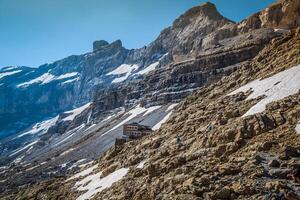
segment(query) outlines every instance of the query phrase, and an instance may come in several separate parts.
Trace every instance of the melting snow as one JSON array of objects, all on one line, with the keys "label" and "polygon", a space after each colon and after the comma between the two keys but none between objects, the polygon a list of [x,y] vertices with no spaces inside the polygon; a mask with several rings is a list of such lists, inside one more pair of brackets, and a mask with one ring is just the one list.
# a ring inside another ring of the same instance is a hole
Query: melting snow
[{"label": "melting snow", "polygon": [[154,62],[156,63],[153,63],[148,66],[144,69],[138,72],[137,74],[143,74],[141,75],[147,74],[152,71],[156,69],[156,68],[159,64],[159,62]]},{"label": "melting snow", "polygon": [[162,120],[152,127],[152,130],[158,130],[161,126],[161,125],[167,121],[172,113],[172,111],[168,113]]},{"label": "melting snow", "polygon": [[31,143],[27,145],[16,151],[9,155],[10,156],[12,156],[28,148],[32,146],[38,142],[38,140],[34,141]]},{"label": "melting snow", "polygon": [[144,160],[142,161],[138,164],[136,168],[141,169],[145,166],[143,165],[147,162]]},{"label": "melting snow", "polygon": [[98,165],[99,164],[94,165],[76,174],[68,179],[67,180],[67,181],[75,179],[82,177],[84,177],[92,173],[94,170],[95,169],[99,166]]},{"label": "melting snow", "polygon": [[295,129],[297,134],[300,134],[300,121],[296,126],[296,128]]},{"label": "melting snow", "polygon": [[59,76],[54,79],[59,80],[64,79],[71,78],[78,75],[80,73],[76,72],[70,72],[72,73],[67,73]]},{"label": "melting snow", "polygon": [[46,120],[36,124],[32,127],[32,129],[17,136],[17,138],[18,138],[22,137],[26,135],[30,135],[42,132],[42,133],[46,133],[49,129],[51,127],[55,125],[59,117],[60,116],[57,116],[51,119],[47,120]]},{"label": "melting snow", "polygon": [[53,81],[55,76],[49,73],[46,73],[41,76],[31,80],[32,81],[25,82],[17,85],[17,87],[26,87],[32,84],[38,83],[45,84],[46,84],[52,81],[52,79]]},{"label": "melting snow", "polygon": [[72,79],[62,82],[61,84],[66,84],[74,82],[79,80],[79,77]]},{"label": "melting snow", "polygon": [[156,110],[162,107],[160,106],[154,106],[147,108],[147,111],[142,115],[145,116],[150,113],[151,113]]},{"label": "melting snow", "polygon": [[121,168],[103,178],[100,178],[102,172],[88,176],[74,185],[78,188],[76,189],[82,191],[87,191],[78,197],[77,200],[84,200],[89,199],[94,195],[99,192],[100,192],[105,189],[111,187],[112,184],[120,180],[128,173],[129,169],[127,168]]},{"label": "melting snow", "polygon": [[251,115],[262,112],[265,110],[267,104],[284,98],[290,95],[297,93],[300,88],[300,65],[294,67],[278,73],[272,76],[265,79],[259,80],[255,80],[245,85],[234,91],[229,94],[230,95],[236,94],[240,92],[245,92],[251,89],[253,92],[248,96],[247,100],[259,97],[260,96],[265,95],[266,97],[264,98],[255,105],[248,110],[244,115],[245,116]]},{"label": "melting snow", "polygon": [[90,103],[88,103],[80,107],[73,110],[71,110],[64,113],[68,114],[72,114],[63,119],[63,121],[72,121],[75,117],[81,113],[92,104]]},{"label": "melting snow", "polygon": [[151,130],[158,130],[161,126],[161,125],[167,121],[173,112],[174,107],[178,104],[176,102],[175,104],[171,104],[170,107],[169,105],[165,112],[169,112],[164,118],[151,128],[153,129]]},{"label": "melting snow", "polygon": [[22,156],[17,158],[11,163],[13,163],[17,164],[21,162],[24,157],[24,155]]},{"label": "melting snow", "polygon": [[85,124],[83,124],[71,130],[64,134],[65,135],[69,135],[54,145],[55,146],[57,146],[62,143],[66,141],[77,133],[78,130],[80,130],[85,127]]},{"label": "melting snow", "polygon": [[67,154],[75,149],[76,148],[71,148],[67,150],[60,154],[60,156],[66,155]]},{"label": "melting snow", "polygon": [[139,67],[138,66],[134,64],[132,65],[127,64],[123,64],[121,65],[112,71],[107,74],[108,75],[117,75],[121,74],[130,73],[134,70],[135,70]]},{"label": "melting snow", "polygon": [[20,72],[23,70],[17,70],[13,71],[0,73],[0,79],[2,79],[4,77],[9,76]]},{"label": "melting snow", "polygon": [[32,84],[34,84],[38,83],[43,85],[52,82],[50,81],[59,80],[70,78],[71,78],[78,75],[78,72],[74,72],[68,73],[58,76],[56,76],[48,72],[38,77],[27,82],[22,83],[17,85],[17,87],[26,87]]},{"label": "melting snow", "polygon": [[112,82],[113,83],[117,83],[125,81],[131,74],[131,73],[139,68],[139,66],[135,64],[131,65],[125,64],[120,65],[119,67],[112,71],[106,74],[109,75],[118,75],[125,74],[125,75],[114,79]]},{"label": "melting snow", "polygon": [[1,72],[2,71],[6,71],[4,72],[11,70],[20,68],[17,66],[11,66],[13,67],[8,67],[2,68]]},{"label": "melting snow", "polygon": [[175,104],[171,104],[170,107],[169,105],[165,112],[168,112],[174,109],[178,104],[179,103],[173,103]]}]

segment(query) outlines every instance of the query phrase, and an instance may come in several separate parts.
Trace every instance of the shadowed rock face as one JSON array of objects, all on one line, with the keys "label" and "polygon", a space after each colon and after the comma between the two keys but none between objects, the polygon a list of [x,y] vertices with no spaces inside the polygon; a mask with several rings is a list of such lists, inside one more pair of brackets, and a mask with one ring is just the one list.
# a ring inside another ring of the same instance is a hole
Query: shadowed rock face
[{"label": "shadowed rock face", "polygon": [[[104,87],[111,84],[109,78],[104,75],[111,71],[123,63],[129,52],[122,45],[121,41],[118,40],[110,44],[104,45],[95,52],[82,55],[68,57],[50,64],[43,65],[38,68],[19,68],[11,70],[21,70],[21,72],[8,76],[3,77],[0,81],[0,137],[2,136],[1,131],[12,134],[26,128],[31,124],[35,122],[72,108],[77,107],[89,101],[96,87]],[[0,72],[5,74],[5,67]]]},{"label": "shadowed rock face", "polygon": [[93,51],[96,51],[101,49],[105,46],[109,44],[108,42],[104,40],[99,40],[101,41],[97,41],[93,42]]}]

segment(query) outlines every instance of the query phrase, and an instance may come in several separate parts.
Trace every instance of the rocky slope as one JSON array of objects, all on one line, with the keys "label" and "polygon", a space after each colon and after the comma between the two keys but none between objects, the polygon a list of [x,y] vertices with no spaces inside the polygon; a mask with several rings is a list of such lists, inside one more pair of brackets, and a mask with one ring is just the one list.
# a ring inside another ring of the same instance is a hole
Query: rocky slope
[{"label": "rocky slope", "polygon": [[[154,134],[133,142],[128,143],[121,147],[110,149],[93,164],[93,169],[82,177],[76,176],[72,177],[56,191],[63,179],[55,179],[51,181],[39,183],[8,198],[19,199],[34,199],[42,196],[47,199],[65,198],[70,199],[80,198],[87,194],[84,189],[93,188],[92,184],[97,184],[93,178],[100,171],[100,180],[118,172],[121,179],[110,187],[105,186],[103,190],[94,188],[93,199],[236,199],[264,199],[266,195],[276,195],[279,191],[297,189],[298,186],[288,179],[287,174],[294,168],[300,166],[300,155],[299,151],[300,137],[296,132],[295,128],[300,119],[299,79],[295,84],[299,90],[268,104],[264,111],[249,115],[245,115],[250,108],[262,102],[263,96],[247,99],[253,93],[250,89],[240,93],[237,89],[253,80],[262,80],[278,78],[280,73],[286,73],[290,75],[289,80],[295,75],[297,81],[300,69],[300,29],[289,35],[275,40],[265,48],[250,62],[243,65],[240,69],[216,83],[204,87],[179,104],[170,119]],[[177,136],[181,139],[181,147],[176,142]],[[281,90],[277,88],[273,88],[275,94]],[[122,170],[127,173],[121,175]],[[86,179],[85,186],[79,186],[84,183]],[[292,73],[288,71],[297,69]],[[285,84],[286,89],[290,88]]]},{"label": "rocky slope", "polygon": [[[0,131],[7,135],[13,135],[19,131],[22,135],[33,127],[55,117],[59,114],[75,107],[80,106],[90,101],[94,102],[90,112],[85,112],[76,120],[72,123],[61,120],[57,120],[55,128],[48,129],[53,138],[65,133],[89,121],[99,122],[105,117],[105,113],[120,107],[130,108],[139,103],[144,106],[160,105],[178,101],[206,83],[217,80],[223,75],[231,71],[221,69],[234,65],[238,68],[238,64],[255,56],[260,49],[273,38],[283,34],[270,29],[259,29],[252,33],[238,34],[237,25],[219,14],[214,5],[210,3],[206,4],[193,8],[175,20],[171,27],[164,29],[157,39],[145,48],[130,50],[124,48],[119,40],[110,44],[104,41],[96,41],[93,45],[93,52],[82,55],[69,57],[51,64],[44,65],[36,69],[26,68],[5,68],[0,72],[3,76],[0,80],[0,90],[2,90],[0,98],[1,105],[0,114],[1,118]],[[3,158],[12,151],[35,140],[23,137],[16,141],[13,136],[3,140],[0,149]]]},{"label": "rocky slope", "polygon": [[[250,99],[252,93],[242,88],[243,93],[229,93],[252,80],[269,77],[299,64],[299,30],[290,32],[281,28],[294,28],[298,26],[299,15],[297,11],[298,1],[281,1],[237,24],[221,16],[213,4],[209,3],[193,8],[175,20],[171,27],[165,29],[155,41],[146,47],[134,50],[126,50],[119,40],[110,44],[104,41],[98,41],[93,44],[93,52],[79,56],[75,56],[35,69],[23,67],[30,73],[15,72],[15,68],[2,69],[0,75],[8,72],[16,74],[3,76],[4,88],[15,88],[23,91],[22,95],[37,94],[33,99],[41,106],[37,118],[47,113],[53,117],[37,124],[18,135],[22,139],[9,138],[3,141],[0,149],[3,157],[12,163],[0,169],[2,176],[0,181],[2,196],[15,192],[7,199],[32,199],[36,198],[57,199],[72,199],[81,195],[93,196],[102,188],[96,199],[184,199],[257,198],[263,196],[267,191],[265,184],[272,185],[274,180],[286,183],[285,174],[298,163],[296,147],[300,141],[295,132],[295,127],[298,122],[299,93],[293,93],[278,99],[281,95],[274,96],[276,102],[270,102],[270,98],[261,101],[266,104],[254,107],[264,97],[260,95]],[[82,168],[89,168],[92,161],[112,146],[115,138],[120,136],[123,123],[134,121],[156,128],[170,116],[177,102],[186,97],[168,122],[161,129],[150,136],[127,144],[121,148],[112,148],[93,164],[95,171],[89,176],[82,180],[78,177],[66,182],[64,187],[59,188],[64,178],[51,178],[65,176]],[[264,91],[267,95],[281,85],[282,80],[273,83],[274,88],[263,82],[258,84],[267,85]],[[70,95],[60,95],[56,98],[51,98],[43,92],[65,94],[64,81],[69,87]],[[281,169],[268,167],[267,162],[275,158],[282,164]],[[71,111],[65,111],[75,105],[81,105],[89,101],[93,101]],[[178,148],[175,141],[177,136],[181,139],[183,146]],[[53,101],[56,106],[48,110],[47,103]],[[283,157],[283,152],[293,153],[295,155]],[[107,182],[118,182],[111,187]],[[100,176],[102,181],[91,179]],[[266,111],[260,111],[268,103]],[[242,174],[245,180],[239,179]]]}]

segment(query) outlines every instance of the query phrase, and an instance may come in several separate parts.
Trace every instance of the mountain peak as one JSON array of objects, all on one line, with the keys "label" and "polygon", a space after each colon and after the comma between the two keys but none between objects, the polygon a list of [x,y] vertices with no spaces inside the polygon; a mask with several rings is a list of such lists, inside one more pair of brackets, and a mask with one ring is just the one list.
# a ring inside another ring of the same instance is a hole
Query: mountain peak
[{"label": "mountain peak", "polygon": [[225,18],[218,12],[218,11],[216,7],[213,3],[209,2],[207,2],[197,6],[196,6],[192,8],[187,11],[182,15],[174,21],[173,26],[176,27],[184,27],[188,24],[195,19],[200,18],[208,18],[212,20],[221,20]]},{"label": "mountain peak", "polygon": [[111,43],[109,43],[106,41],[105,40],[101,40],[93,42],[93,51],[97,51],[101,50],[105,48],[113,49],[117,48],[115,49],[120,49],[122,46],[122,41],[118,39],[118,40],[115,41]]},{"label": "mountain peak", "polygon": [[99,41],[94,41],[93,44],[93,50],[95,51],[100,49],[109,44],[107,41],[103,40],[97,40]]}]

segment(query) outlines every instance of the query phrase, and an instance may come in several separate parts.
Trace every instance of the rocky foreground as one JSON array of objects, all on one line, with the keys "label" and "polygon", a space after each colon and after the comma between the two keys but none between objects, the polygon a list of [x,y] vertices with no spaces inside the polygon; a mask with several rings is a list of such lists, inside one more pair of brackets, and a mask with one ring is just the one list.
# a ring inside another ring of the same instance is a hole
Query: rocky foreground
[{"label": "rocky foreground", "polygon": [[[171,199],[263,199],[277,195],[281,191],[299,191],[299,186],[289,178],[288,174],[294,169],[300,167],[300,136],[296,131],[296,127],[300,120],[300,90],[271,102],[261,111],[250,113],[248,111],[263,101],[267,96],[260,96],[248,99],[253,93],[252,89],[240,93],[237,89],[253,80],[265,80],[277,74],[296,69],[300,62],[300,28],[284,36],[275,39],[266,47],[251,61],[244,63],[242,67],[229,76],[222,78],[219,82],[204,87],[188,97],[178,105],[171,117],[160,129],[151,135],[136,141],[129,142],[122,146],[112,148],[108,151],[95,162],[85,167],[89,173],[69,178],[58,178],[28,186],[2,199],[82,199],[90,193],[92,199],[131,199],[136,200]],[[117,171],[121,180],[116,181],[110,186],[101,185],[90,190],[91,183],[96,184],[112,176]],[[95,176],[100,172],[99,178],[96,182],[90,177]],[[274,87],[281,83],[277,82]],[[295,76],[300,71],[296,71]]]}]

